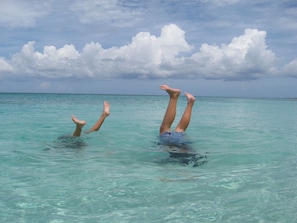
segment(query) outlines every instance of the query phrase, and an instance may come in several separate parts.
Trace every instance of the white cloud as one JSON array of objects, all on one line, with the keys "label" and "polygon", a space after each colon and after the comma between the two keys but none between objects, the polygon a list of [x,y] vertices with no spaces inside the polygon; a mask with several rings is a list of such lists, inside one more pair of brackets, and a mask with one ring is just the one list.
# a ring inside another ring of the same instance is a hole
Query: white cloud
[{"label": "white cloud", "polygon": [[235,38],[227,45],[223,44],[219,46],[204,44],[200,47],[200,52],[193,54],[191,58],[193,60],[192,63],[197,65],[197,73],[200,73],[200,76],[207,78],[230,79],[252,79],[271,74],[275,71],[273,67],[275,60],[275,56],[273,52],[267,49],[265,42],[266,32],[255,29],[246,29],[244,35]]},{"label": "white cloud", "polygon": [[0,3],[0,26],[7,27],[33,27],[35,24],[37,19],[46,15],[48,10],[47,5],[47,3],[42,1],[31,1],[9,0],[1,0]]},{"label": "white cloud", "polygon": [[287,74],[288,76],[293,77],[297,77],[297,59],[294,60],[289,63],[290,64],[285,65],[283,72]]},{"label": "white cloud", "polygon": [[55,78],[75,77],[79,77],[87,75],[88,73],[86,66],[82,63],[81,57],[79,53],[73,45],[65,45],[63,48],[57,49],[53,46],[45,46],[43,52],[44,53],[36,52],[34,46],[35,42],[32,41],[23,46],[22,51],[13,55],[11,60],[11,64],[14,68],[16,74],[24,74],[30,76],[40,77]]},{"label": "white cloud", "polygon": [[201,0],[201,2],[205,3],[214,4],[212,5],[222,6],[235,4],[241,1],[239,0]]},{"label": "white cloud", "polygon": [[[133,37],[131,43],[120,47],[113,47],[105,49],[98,43],[93,42],[85,45],[81,52],[76,49],[74,45],[66,45],[58,49],[54,46],[45,46],[42,52],[35,51],[34,42],[29,42],[25,44],[20,52],[13,55],[10,61],[0,58],[1,69],[0,74],[12,73],[14,75],[25,75],[30,77],[47,78],[80,78],[111,79],[119,77],[124,78],[165,78],[167,77],[179,79],[192,78],[221,79],[237,80],[252,79],[268,76],[276,74],[276,69],[274,65],[276,59],[274,53],[268,49],[265,42],[266,32],[255,29],[246,29],[243,35],[233,38],[229,44],[214,45],[202,44],[198,52],[193,52],[194,47],[188,44],[185,38],[185,32],[174,24],[163,26],[160,36],[156,36],[146,32],[141,32]],[[287,66],[287,71],[293,73],[296,69],[296,61]],[[191,54],[190,56],[182,56]]]},{"label": "white cloud", "polygon": [[116,25],[116,24],[122,27],[125,26],[130,26],[137,21],[142,19],[142,11],[138,7],[136,11],[134,7],[123,7],[118,0],[76,0],[69,9],[77,14],[81,23],[91,23],[95,21],[107,24],[107,23],[111,24]]},{"label": "white cloud", "polygon": [[1,79],[1,74],[3,74],[3,77],[5,73],[8,73],[13,72],[13,68],[4,58],[0,57],[0,77]]}]

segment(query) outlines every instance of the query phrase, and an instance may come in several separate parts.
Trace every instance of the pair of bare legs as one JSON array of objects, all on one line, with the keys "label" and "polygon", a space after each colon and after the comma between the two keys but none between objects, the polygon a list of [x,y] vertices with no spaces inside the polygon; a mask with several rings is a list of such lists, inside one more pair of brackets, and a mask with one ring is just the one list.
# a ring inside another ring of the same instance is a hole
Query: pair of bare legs
[{"label": "pair of bare legs", "polygon": [[[167,132],[171,132],[171,126],[175,118],[176,114],[176,107],[179,96],[181,91],[178,89],[172,88],[166,85],[160,85],[160,90],[164,90],[168,93],[169,97],[169,103],[163,119],[162,123],[160,127],[160,135],[163,133]],[[191,94],[186,92],[184,93],[187,98],[187,105],[179,123],[178,124],[175,129],[174,132],[184,132],[187,128],[190,122],[192,112],[192,108],[194,104],[195,100],[195,97]]]},{"label": "pair of bare legs", "polygon": [[[103,123],[106,117],[109,116],[110,112],[110,106],[108,102],[106,101],[104,101],[103,111],[100,117],[97,121],[86,133],[95,132],[93,131],[98,131]],[[73,121],[76,125],[75,131],[73,132],[73,136],[80,136],[82,131],[82,127],[83,128],[85,124],[86,126],[86,121],[84,120],[80,120],[78,119],[74,116],[72,116],[72,119]]]}]

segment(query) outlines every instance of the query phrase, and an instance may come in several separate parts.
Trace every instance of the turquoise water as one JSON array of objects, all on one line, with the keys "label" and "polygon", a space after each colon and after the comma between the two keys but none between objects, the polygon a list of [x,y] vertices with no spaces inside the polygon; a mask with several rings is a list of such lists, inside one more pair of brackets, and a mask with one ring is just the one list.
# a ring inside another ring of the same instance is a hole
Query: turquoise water
[{"label": "turquoise water", "polygon": [[[1,168],[0,179],[0,222],[171,222],[297,222],[296,208],[297,204],[297,100],[283,99],[254,99],[198,97],[193,110],[192,120],[187,132],[194,142],[193,146],[198,153],[207,156],[207,163],[194,168],[192,164],[184,165],[170,160],[167,152],[157,144],[159,127],[167,104],[168,96],[75,95],[53,94],[0,94],[0,115],[1,131],[0,138],[1,152],[0,161]],[[65,142],[57,139],[61,136],[71,134],[75,128],[70,115],[87,120],[86,130],[97,120],[102,111],[103,100],[108,100],[111,105],[111,114],[106,120],[99,132],[83,135],[79,141]],[[186,104],[186,99],[182,96],[178,103],[176,124]]]}]

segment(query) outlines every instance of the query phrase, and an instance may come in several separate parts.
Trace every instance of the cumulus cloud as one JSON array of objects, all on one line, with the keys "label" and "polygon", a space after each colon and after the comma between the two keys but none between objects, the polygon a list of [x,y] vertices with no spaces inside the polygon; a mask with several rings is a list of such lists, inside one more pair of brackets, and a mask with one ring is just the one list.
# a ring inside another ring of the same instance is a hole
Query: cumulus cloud
[{"label": "cumulus cloud", "polygon": [[[233,38],[230,43],[226,44],[216,45],[203,44],[198,51],[186,41],[185,32],[175,24],[170,24],[163,27],[159,36],[152,35],[148,32],[141,32],[134,36],[129,44],[119,47],[113,47],[105,49],[98,43],[92,42],[85,45],[81,51],[77,50],[74,45],[66,45],[58,49],[54,46],[45,46],[42,52],[35,51],[34,42],[29,42],[23,46],[20,52],[13,55],[10,60],[0,59],[0,74],[20,75],[24,75],[32,77],[53,79],[64,78],[90,78],[99,79],[128,78],[142,79],[143,78],[193,78],[239,80],[256,79],[262,77],[274,75],[278,72],[274,66],[276,57],[272,51],[268,50],[265,42],[266,32],[255,29],[246,29],[243,35]],[[293,73],[296,69],[296,61],[287,66],[287,71]]]},{"label": "cumulus cloud", "polygon": [[13,68],[4,58],[0,57],[0,77],[0,79],[2,75],[1,74],[3,74],[3,77],[5,73],[9,73],[13,72]]},{"label": "cumulus cloud", "polygon": [[14,69],[16,74],[24,74],[29,76],[53,78],[79,77],[88,75],[88,70],[86,66],[82,63],[82,59],[80,54],[73,45],[65,45],[63,48],[57,49],[53,46],[45,46],[43,52],[44,53],[36,52],[34,46],[35,42],[32,41],[23,46],[21,52],[14,54],[10,62]]},{"label": "cumulus cloud", "polygon": [[204,44],[200,47],[200,52],[193,54],[191,58],[192,64],[196,64],[197,66],[198,73],[201,73],[203,77],[207,78],[240,79],[253,79],[272,74],[275,72],[274,66],[275,56],[273,52],[267,49],[265,42],[266,35],[266,31],[259,31],[256,29],[246,29],[244,35],[239,36],[232,39],[231,43],[219,46]]},{"label": "cumulus cloud", "polygon": [[297,59],[294,60],[289,63],[290,64],[285,65],[285,66],[282,72],[286,74],[291,77],[297,77]]}]

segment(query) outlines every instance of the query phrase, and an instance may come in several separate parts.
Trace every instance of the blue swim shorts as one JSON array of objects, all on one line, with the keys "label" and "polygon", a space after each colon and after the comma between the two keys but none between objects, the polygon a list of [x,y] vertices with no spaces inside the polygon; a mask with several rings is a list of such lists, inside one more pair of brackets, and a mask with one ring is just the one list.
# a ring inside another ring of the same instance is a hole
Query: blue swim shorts
[{"label": "blue swim shorts", "polygon": [[164,132],[159,136],[160,144],[168,146],[184,147],[188,144],[191,143],[187,138],[185,132]]}]

